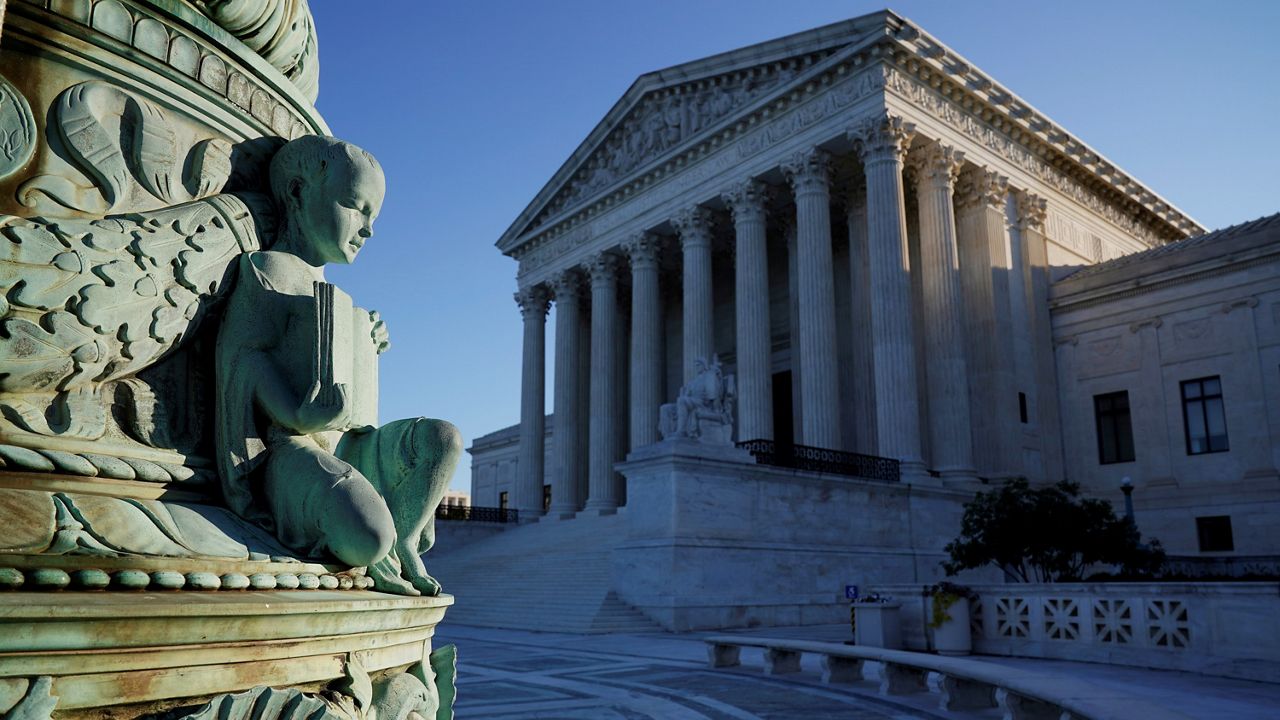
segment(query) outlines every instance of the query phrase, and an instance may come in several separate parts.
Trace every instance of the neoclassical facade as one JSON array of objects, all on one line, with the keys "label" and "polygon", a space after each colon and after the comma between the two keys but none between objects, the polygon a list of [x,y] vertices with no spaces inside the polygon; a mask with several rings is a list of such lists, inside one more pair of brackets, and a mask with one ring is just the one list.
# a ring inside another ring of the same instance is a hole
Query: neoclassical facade
[{"label": "neoclassical facade", "polygon": [[[697,359],[717,354],[737,379],[738,440],[773,439],[899,459],[909,483],[1021,476],[1059,478],[1064,467],[1053,351],[1048,336],[1048,287],[1057,274],[1203,232],[1194,221],[907,20],[887,11],[642,76],[497,243],[519,263],[517,301],[525,321],[520,438],[512,504],[524,513],[540,514],[547,484],[551,513],[610,512],[625,493],[613,466],[632,450],[656,442],[658,409],[690,377]],[[556,308],[551,461],[545,462],[545,318]]]}]

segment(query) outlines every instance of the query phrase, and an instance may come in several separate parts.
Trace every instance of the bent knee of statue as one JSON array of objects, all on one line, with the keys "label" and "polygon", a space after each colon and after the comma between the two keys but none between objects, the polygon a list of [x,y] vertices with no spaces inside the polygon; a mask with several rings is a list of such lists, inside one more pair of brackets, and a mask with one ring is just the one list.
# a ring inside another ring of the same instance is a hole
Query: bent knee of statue
[{"label": "bent knee of statue", "polygon": [[414,434],[416,444],[421,456],[443,464],[461,457],[464,444],[461,432],[451,422],[430,418],[419,418],[416,422]]},{"label": "bent knee of statue", "polygon": [[366,566],[378,561],[389,553],[396,539],[396,533],[394,521],[384,501],[363,478],[346,480],[339,484],[331,498],[329,510],[325,515],[326,544],[333,555],[342,562],[355,566]]}]

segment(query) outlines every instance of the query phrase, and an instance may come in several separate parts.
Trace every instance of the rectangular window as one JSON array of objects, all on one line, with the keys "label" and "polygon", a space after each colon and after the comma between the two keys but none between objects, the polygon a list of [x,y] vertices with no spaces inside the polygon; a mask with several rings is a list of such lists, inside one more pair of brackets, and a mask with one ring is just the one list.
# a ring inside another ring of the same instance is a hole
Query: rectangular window
[{"label": "rectangular window", "polygon": [[508,491],[503,491],[499,493],[499,508],[505,511],[508,507]]},{"label": "rectangular window", "polygon": [[1197,533],[1200,552],[1229,552],[1234,550],[1233,535],[1230,516],[1203,516],[1196,518]]},{"label": "rectangular window", "polygon": [[551,484],[544,484],[543,487],[542,500],[542,504],[544,512],[550,510],[551,504]]},{"label": "rectangular window", "polygon": [[1019,392],[1018,394],[1019,408],[1020,421],[1024,424],[1028,423],[1028,414],[1027,397],[1025,393]]},{"label": "rectangular window", "polygon": [[1221,383],[1218,376],[1181,382],[1181,388],[1187,455],[1195,455],[1227,451],[1229,448]]},{"label": "rectangular window", "polygon": [[1127,390],[1094,396],[1094,401],[1100,465],[1135,461],[1135,454],[1132,433],[1129,402]]}]

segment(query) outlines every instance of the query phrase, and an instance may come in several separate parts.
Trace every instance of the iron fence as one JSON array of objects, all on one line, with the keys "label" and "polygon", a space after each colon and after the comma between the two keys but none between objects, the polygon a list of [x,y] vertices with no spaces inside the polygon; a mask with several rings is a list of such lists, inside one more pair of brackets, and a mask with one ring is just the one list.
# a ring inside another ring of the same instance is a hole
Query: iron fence
[{"label": "iron fence", "polygon": [[503,508],[468,506],[448,506],[440,505],[436,511],[436,518],[440,520],[500,523],[518,523],[518,510]]},{"label": "iron fence", "polygon": [[886,482],[900,482],[900,462],[894,459],[802,445],[782,444],[772,440],[756,439],[736,443],[736,447],[748,450],[759,464],[843,475]]}]

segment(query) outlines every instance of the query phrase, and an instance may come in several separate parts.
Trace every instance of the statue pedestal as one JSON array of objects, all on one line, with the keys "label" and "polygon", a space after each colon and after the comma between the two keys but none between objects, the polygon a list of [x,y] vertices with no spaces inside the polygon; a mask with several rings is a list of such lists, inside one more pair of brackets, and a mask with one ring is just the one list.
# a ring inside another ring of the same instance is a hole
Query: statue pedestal
[{"label": "statue pedestal", "polygon": [[199,706],[220,695],[245,691],[258,686],[293,687],[312,693],[354,672],[379,677],[411,671],[431,655],[433,631],[454,599],[450,596],[415,598],[363,591],[292,590],[224,592],[125,593],[118,592],[0,593],[0,715],[9,712],[40,676],[50,676],[58,712],[116,712],[128,717],[178,707]]}]

